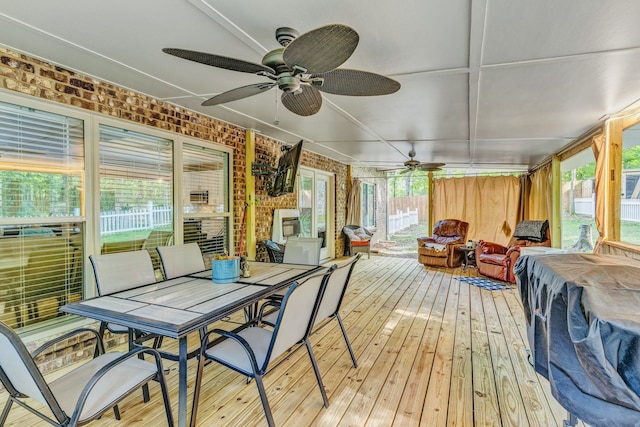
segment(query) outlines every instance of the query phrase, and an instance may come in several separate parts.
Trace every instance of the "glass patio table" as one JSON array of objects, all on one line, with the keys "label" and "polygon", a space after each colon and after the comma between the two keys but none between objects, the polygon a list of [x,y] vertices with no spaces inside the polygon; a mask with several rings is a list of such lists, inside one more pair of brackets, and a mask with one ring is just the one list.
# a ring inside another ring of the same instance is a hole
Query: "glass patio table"
[{"label": "glass patio table", "polygon": [[250,262],[251,277],[241,278],[236,282],[223,284],[214,284],[211,279],[211,270],[159,282],[111,294],[64,305],[60,310],[64,312],[119,325],[178,340],[178,355],[162,352],[163,357],[178,361],[179,388],[178,397],[178,426],[183,427],[187,426],[187,359],[196,355],[199,349],[189,352],[187,346],[187,334],[197,331],[203,332],[209,324],[228,316],[241,309],[253,306],[262,299],[321,268],[320,266]]}]

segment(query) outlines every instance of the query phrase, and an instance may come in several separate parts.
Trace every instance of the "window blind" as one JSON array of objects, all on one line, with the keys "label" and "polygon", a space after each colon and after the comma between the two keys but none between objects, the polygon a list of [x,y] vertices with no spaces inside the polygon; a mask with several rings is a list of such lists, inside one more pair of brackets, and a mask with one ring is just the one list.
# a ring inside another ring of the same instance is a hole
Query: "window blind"
[{"label": "window blind", "polygon": [[84,147],[83,120],[6,103],[0,101],[0,320],[15,328],[34,327],[60,316],[58,309],[61,304],[82,298],[83,282],[83,235],[84,225],[80,218],[81,196],[83,191]]}]

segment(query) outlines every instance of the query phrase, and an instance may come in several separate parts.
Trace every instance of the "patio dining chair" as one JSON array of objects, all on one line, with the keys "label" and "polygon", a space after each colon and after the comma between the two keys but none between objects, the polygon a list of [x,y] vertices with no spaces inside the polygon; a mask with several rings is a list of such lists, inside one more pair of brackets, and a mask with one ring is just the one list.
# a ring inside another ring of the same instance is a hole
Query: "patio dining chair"
[{"label": "patio dining chair", "polygon": [[[354,266],[363,254],[358,252],[356,255],[336,264],[336,268],[329,280],[319,306],[317,314],[314,321],[312,333],[329,324],[331,320],[336,319],[339,325],[355,369],[357,366],[357,362],[349,340],[341,317],[339,312]],[[275,325],[279,314],[279,310],[275,310],[262,317],[261,321],[271,326]]]},{"label": "patio dining chair", "polygon": [[[192,409],[191,427],[195,425],[202,382],[203,370],[207,360],[213,360],[251,379],[255,380],[269,427],[275,425],[263,383],[263,376],[277,366],[276,359],[293,347],[304,344],[307,349],[325,407],[329,405],[326,393],[308,337],[313,324],[322,295],[335,266],[330,267],[299,282],[294,282],[285,295],[281,303],[279,313],[273,329],[260,327],[252,321],[233,332],[217,329],[208,332],[202,339]],[[219,335],[218,340],[211,342],[212,335]]]},{"label": "patio dining chair", "polygon": [[203,259],[202,253],[197,243],[191,243],[166,246],[160,246],[156,248],[160,257],[164,273],[166,280],[177,277],[202,271],[206,269]]},{"label": "patio dining chair", "polygon": [[[151,258],[147,250],[134,251],[95,255],[90,255],[89,259],[93,268],[98,292],[100,296],[108,295],[114,293],[157,282]],[[128,333],[129,329],[123,326],[111,323],[101,322],[100,329],[102,335],[106,329],[113,333]],[[139,337],[139,333],[135,333],[136,337]]]},{"label": "patio dining chair", "polygon": [[321,238],[293,237],[287,239],[284,251],[283,259],[283,263],[294,264],[319,265],[321,248],[323,239]]},{"label": "patio dining chair", "polygon": [[[90,255],[89,259],[93,268],[97,287],[98,295],[102,296],[154,283],[157,281],[151,258],[147,250],[139,250],[137,251],[122,252],[94,255]],[[131,331],[131,336],[129,342],[129,350],[133,349],[135,341],[145,341],[149,339],[154,339],[153,348],[159,348],[162,343],[162,338],[142,331]],[[117,324],[101,321],[99,331],[102,338],[107,329],[114,334],[129,334],[129,328]],[[143,394],[145,403],[149,400],[148,387],[143,387]]]},{"label": "patio dining chair", "polygon": [[[54,426],[74,426],[87,423],[98,418],[113,407],[117,419],[121,419],[116,405],[132,392],[153,380],[159,382],[163,398],[167,424],[173,427],[173,419],[161,359],[157,351],[146,347],[140,347],[125,354],[117,352],[104,353],[104,347],[101,336],[96,330],[84,328],[76,330],[48,342],[30,354],[22,341],[16,333],[4,323],[0,322],[0,381],[6,390],[9,396],[0,418],[0,426],[5,423],[14,402]],[[88,362],[83,364],[51,382],[46,381],[37,366],[36,359],[47,350],[64,341],[76,336],[80,337],[91,333],[96,342],[97,356]],[[39,407],[33,407],[27,398],[31,398],[46,407],[48,411],[43,413]],[[154,364],[135,357],[142,354],[153,356]]]}]

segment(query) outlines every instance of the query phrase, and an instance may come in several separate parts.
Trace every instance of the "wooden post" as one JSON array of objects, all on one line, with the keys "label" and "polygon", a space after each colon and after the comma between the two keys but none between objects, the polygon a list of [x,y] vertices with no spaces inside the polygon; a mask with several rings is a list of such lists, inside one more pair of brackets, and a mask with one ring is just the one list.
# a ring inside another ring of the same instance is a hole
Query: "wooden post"
[{"label": "wooden post", "polygon": [[246,138],[245,147],[246,151],[245,158],[245,193],[246,213],[246,229],[245,233],[247,260],[255,260],[256,252],[256,208],[255,185],[255,179],[252,173],[252,165],[255,160],[255,131],[248,129],[246,132]]},{"label": "wooden post", "polygon": [[557,248],[561,247],[562,201],[562,192],[561,188],[562,184],[560,162],[558,155],[553,155],[551,165],[551,191],[552,199],[551,203],[552,209],[552,214],[550,223],[551,231],[551,246]]}]

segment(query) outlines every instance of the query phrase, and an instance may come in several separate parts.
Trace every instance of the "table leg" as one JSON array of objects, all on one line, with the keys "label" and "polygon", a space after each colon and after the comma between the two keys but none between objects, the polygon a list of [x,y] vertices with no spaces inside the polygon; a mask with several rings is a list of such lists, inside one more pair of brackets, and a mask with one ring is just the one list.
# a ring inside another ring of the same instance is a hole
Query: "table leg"
[{"label": "table leg", "polygon": [[178,427],[187,427],[187,340],[186,336],[179,339],[179,355],[178,366],[179,384],[178,407]]}]

